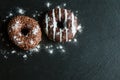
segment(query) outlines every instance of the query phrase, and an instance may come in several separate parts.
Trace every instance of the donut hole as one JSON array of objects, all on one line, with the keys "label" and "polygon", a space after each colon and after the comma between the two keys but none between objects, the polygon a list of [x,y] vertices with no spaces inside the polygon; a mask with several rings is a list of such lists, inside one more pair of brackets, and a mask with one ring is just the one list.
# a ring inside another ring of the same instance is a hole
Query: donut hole
[{"label": "donut hole", "polygon": [[62,21],[58,21],[57,24],[58,27],[62,29],[64,28],[64,22]]},{"label": "donut hole", "polygon": [[30,29],[26,28],[23,28],[21,31],[21,32],[25,37],[30,31]]}]

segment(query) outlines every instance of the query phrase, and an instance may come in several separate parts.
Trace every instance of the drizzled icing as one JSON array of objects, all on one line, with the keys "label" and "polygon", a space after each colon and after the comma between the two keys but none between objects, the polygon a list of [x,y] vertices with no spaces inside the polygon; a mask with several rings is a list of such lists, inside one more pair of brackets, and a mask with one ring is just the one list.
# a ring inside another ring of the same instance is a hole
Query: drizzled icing
[{"label": "drizzled icing", "polygon": [[[64,16],[64,21],[63,25],[64,23],[64,28],[63,29],[59,28],[59,30],[60,42],[62,42],[63,36],[62,38],[64,29],[65,30],[65,34],[66,38],[65,36],[67,42],[68,41],[69,41],[68,35],[69,35],[68,29],[69,30],[67,26],[67,21],[69,17],[68,18],[68,14],[67,9],[64,9],[64,13],[61,12],[61,8],[59,6],[58,8],[58,18],[60,22],[61,20],[62,14],[64,14],[65,18]],[[58,35],[56,32],[56,30],[57,26],[58,28],[56,19],[55,14],[55,9],[52,10],[52,15],[53,23],[52,27],[49,28],[52,28],[53,26],[53,40],[57,39],[56,38],[56,35]],[[75,17],[73,13],[71,15],[71,28],[73,36],[75,35],[77,28],[76,30],[75,21]],[[45,28],[47,36],[49,33],[48,34],[48,30],[49,24],[48,26],[49,21],[48,18],[49,18],[48,14],[46,14],[45,19],[46,27]],[[51,25],[50,24],[50,26],[51,26]]]},{"label": "drizzled icing", "polygon": [[73,37],[75,35],[76,31],[76,29],[74,23],[75,22],[74,19],[74,14],[72,12],[72,29]]},{"label": "drizzled icing", "polygon": [[54,41],[55,39],[56,33],[55,35],[56,31],[57,25],[55,14],[54,9],[52,10],[53,22],[53,37]]},{"label": "drizzled icing", "polygon": [[65,18],[64,22],[66,33],[66,41],[68,41],[68,35],[67,22],[67,10],[65,8],[64,12],[65,10]]},{"label": "drizzled icing", "polygon": [[[61,8],[58,7],[59,11],[59,21],[61,21]],[[62,29],[60,29],[60,42],[62,42]]]}]

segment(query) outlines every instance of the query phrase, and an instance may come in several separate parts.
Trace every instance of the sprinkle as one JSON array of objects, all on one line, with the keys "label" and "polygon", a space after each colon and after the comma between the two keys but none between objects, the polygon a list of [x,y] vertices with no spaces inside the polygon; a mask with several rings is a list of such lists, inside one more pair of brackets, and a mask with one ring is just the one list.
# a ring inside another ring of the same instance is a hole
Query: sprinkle
[{"label": "sprinkle", "polygon": [[32,40],[30,40],[30,44],[34,44],[34,41]]},{"label": "sprinkle", "polygon": [[15,21],[17,22],[12,26],[12,29],[17,29],[18,28],[20,24],[19,25],[19,21]]},{"label": "sprinkle", "polygon": [[50,2],[47,2],[46,5],[48,8],[52,5],[51,4]]},{"label": "sprinkle", "polygon": [[5,54],[4,57],[6,60],[8,58]]},{"label": "sprinkle", "polygon": [[48,49],[48,46],[45,46],[46,49]]},{"label": "sprinkle", "polygon": [[61,51],[62,52],[64,52],[62,53],[66,52],[63,48]]},{"label": "sprinkle", "polygon": [[59,4],[57,7],[58,8],[60,8]]},{"label": "sprinkle", "polygon": [[66,5],[66,3],[63,3],[64,8]]},{"label": "sprinkle", "polygon": [[78,11],[74,11],[77,13],[78,13]]},{"label": "sprinkle", "polygon": [[37,45],[39,46],[35,47],[39,49],[40,47],[40,45]]},{"label": "sprinkle", "polygon": [[60,45],[59,48],[62,49],[63,47],[64,46]]},{"label": "sprinkle", "polygon": [[70,38],[69,42],[73,41],[71,40]]},{"label": "sprinkle", "polygon": [[33,29],[32,32],[35,36],[38,32],[39,26],[36,27],[38,28]]},{"label": "sprinkle", "polygon": [[79,27],[76,29],[80,32],[82,32],[82,28],[81,24],[77,26]]},{"label": "sprinkle", "polygon": [[11,13],[9,13],[9,16],[13,16],[13,14]]},{"label": "sprinkle", "polygon": [[73,41],[73,42],[77,42],[77,41],[76,37]]},{"label": "sprinkle", "polygon": [[53,49],[49,49],[51,50],[48,50],[50,54],[53,54]]},{"label": "sprinkle", "polygon": [[14,50],[10,52],[13,54],[17,52]]},{"label": "sprinkle", "polygon": [[24,14],[25,12],[26,11],[20,8],[19,7],[17,12],[20,14]]},{"label": "sprinkle", "polygon": [[26,59],[27,57],[26,53],[24,56],[23,54],[23,58]]}]

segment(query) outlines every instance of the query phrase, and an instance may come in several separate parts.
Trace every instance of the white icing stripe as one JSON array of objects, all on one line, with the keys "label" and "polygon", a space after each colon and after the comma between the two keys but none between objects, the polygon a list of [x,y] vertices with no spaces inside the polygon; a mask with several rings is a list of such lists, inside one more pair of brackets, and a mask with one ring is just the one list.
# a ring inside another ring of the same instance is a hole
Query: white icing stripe
[{"label": "white icing stripe", "polygon": [[45,18],[46,22],[45,20],[46,24],[46,33],[48,36],[48,14],[46,14],[46,20]]},{"label": "white icing stripe", "polygon": [[53,9],[52,13],[53,19],[53,37],[54,41],[55,39],[56,34],[55,36],[56,31],[57,23],[56,21],[54,9]]},{"label": "white icing stripe", "polygon": [[73,37],[75,35],[76,31],[76,29],[74,23],[74,14],[72,12],[72,29]]},{"label": "white icing stripe", "polygon": [[61,21],[61,8],[59,8],[59,21]]},{"label": "white icing stripe", "polygon": [[62,42],[62,30],[60,28],[60,42]]},{"label": "white icing stripe", "polygon": [[65,22],[67,22],[67,10],[65,8]]},{"label": "white icing stripe", "polygon": [[[59,8],[59,21],[61,21],[61,8]],[[62,42],[62,30],[60,28],[60,42]]]},{"label": "white icing stripe", "polygon": [[67,23],[67,10],[65,8],[65,22],[64,22],[66,33],[66,41],[68,41],[68,34]]}]

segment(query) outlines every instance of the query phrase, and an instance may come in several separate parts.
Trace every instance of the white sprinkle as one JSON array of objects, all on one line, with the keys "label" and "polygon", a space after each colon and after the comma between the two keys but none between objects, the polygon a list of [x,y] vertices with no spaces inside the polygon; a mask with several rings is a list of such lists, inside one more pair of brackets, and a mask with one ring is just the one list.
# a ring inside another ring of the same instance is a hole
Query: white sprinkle
[{"label": "white sprinkle", "polygon": [[62,49],[63,47],[64,46],[60,45],[59,48]]},{"label": "white sprinkle", "polygon": [[76,29],[80,32],[82,32],[82,28],[81,24],[77,26],[79,27]]},{"label": "white sprinkle", "polygon": [[46,46],[44,47],[47,49],[50,47]]},{"label": "white sprinkle", "polygon": [[4,57],[6,60],[8,58],[5,54]]},{"label": "white sprinkle", "polygon": [[51,50],[48,50],[50,54],[53,54],[53,49],[49,49]]},{"label": "white sprinkle", "polygon": [[36,14],[31,15],[34,17],[36,17]]},{"label": "white sprinkle", "polygon": [[62,53],[66,52],[63,48],[61,51],[62,52],[64,52]]},{"label": "white sprinkle", "polygon": [[18,36],[13,36],[14,39],[18,38],[16,37]]},{"label": "white sprinkle", "polygon": [[73,41],[76,42],[77,42],[77,41],[76,37]]},{"label": "white sprinkle", "polygon": [[32,32],[35,36],[38,32],[39,26],[36,27],[36,28],[32,30]]},{"label": "white sprinkle", "polygon": [[39,52],[39,49],[35,47],[36,48],[34,48],[29,51],[34,52]]},{"label": "white sprinkle", "polygon": [[73,41],[71,40],[70,38],[69,42]]},{"label": "white sprinkle", "polygon": [[74,11],[77,13],[78,13],[78,11]]},{"label": "white sprinkle", "polygon": [[12,26],[12,29],[17,29],[18,28],[20,24],[19,25],[19,21],[15,21],[17,22]]},{"label": "white sprinkle", "polygon": [[13,54],[17,52],[14,50],[10,52]]},{"label": "white sprinkle", "polygon": [[26,11],[20,8],[18,8],[18,13],[20,14],[24,14],[25,12]]},{"label": "white sprinkle", "polygon": [[39,46],[35,47],[39,49],[40,47],[40,45],[37,45]]},{"label": "white sprinkle", "polygon": [[57,7],[58,8],[60,8],[59,4]]},{"label": "white sprinkle", "polygon": [[66,5],[66,3],[63,3],[64,8]]},{"label": "white sprinkle", "polygon": [[30,40],[30,44],[34,44],[34,41],[32,40]]},{"label": "white sprinkle", "polygon": [[23,58],[26,59],[27,57],[26,53],[24,56],[23,54]]},{"label": "white sprinkle", "polygon": [[50,2],[47,2],[46,5],[48,8],[52,5],[51,4]]},{"label": "white sprinkle", "polygon": [[11,13],[9,13],[9,16],[13,16],[13,14]]},{"label": "white sprinkle", "polygon": [[18,44],[22,44],[24,42],[22,41],[20,42],[18,42]]},{"label": "white sprinkle", "polygon": [[50,45],[49,48],[52,48],[53,46],[54,45]]}]

